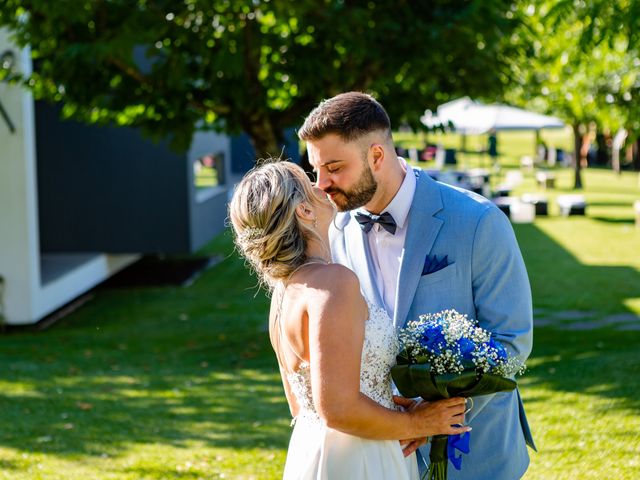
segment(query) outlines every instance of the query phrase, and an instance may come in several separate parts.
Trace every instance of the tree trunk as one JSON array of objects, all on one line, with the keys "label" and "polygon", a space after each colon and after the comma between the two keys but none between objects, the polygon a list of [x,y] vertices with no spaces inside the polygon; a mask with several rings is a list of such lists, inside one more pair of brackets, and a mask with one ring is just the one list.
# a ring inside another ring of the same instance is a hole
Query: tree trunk
[{"label": "tree trunk", "polygon": [[259,80],[260,68],[261,36],[260,23],[254,19],[250,19],[246,24],[246,28],[242,29],[244,45],[243,44],[244,75],[253,107],[248,110],[252,113],[243,115],[241,123],[246,133],[250,136],[255,152],[256,160],[270,158],[280,158],[284,151],[278,146],[283,143],[284,135],[282,129],[276,128],[274,118],[270,116],[266,106],[267,93]]},{"label": "tree trunk", "polygon": [[574,140],[574,166],[575,172],[574,189],[581,190],[583,187],[581,171],[582,159],[582,150],[583,142],[582,135],[580,131],[580,125],[576,123],[573,124]]},{"label": "tree trunk", "polygon": [[633,165],[634,169],[639,172],[638,175],[638,186],[640,189],[640,138],[634,142],[632,147]]},{"label": "tree trunk", "polygon": [[279,137],[283,139],[283,135],[278,135],[274,127],[266,116],[257,116],[257,115],[245,122],[245,131],[249,136],[255,150],[256,160],[270,158],[279,158],[283,152],[281,147],[279,147]]}]

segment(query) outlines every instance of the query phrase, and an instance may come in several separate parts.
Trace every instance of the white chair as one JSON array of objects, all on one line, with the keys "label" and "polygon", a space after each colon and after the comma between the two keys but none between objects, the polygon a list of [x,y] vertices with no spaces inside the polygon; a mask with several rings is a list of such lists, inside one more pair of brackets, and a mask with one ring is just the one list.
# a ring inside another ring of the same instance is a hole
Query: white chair
[{"label": "white chair", "polygon": [[570,194],[572,195],[562,195],[558,196],[556,200],[558,205],[560,208],[560,212],[562,216],[579,215],[586,215],[586,208],[587,204],[584,195]]},{"label": "white chair", "polygon": [[510,204],[510,218],[513,223],[532,223],[535,219],[536,213],[535,209],[535,205],[518,200]]},{"label": "white chair", "polygon": [[510,170],[506,172],[505,179],[504,183],[514,188],[518,187],[524,181],[524,177],[521,171],[517,170]]},{"label": "white chair", "polygon": [[530,156],[522,156],[520,160],[520,166],[523,170],[528,171],[532,171],[534,166],[534,159]]},{"label": "white chair", "polygon": [[542,171],[538,171],[535,177],[540,187],[546,189],[551,188],[549,189],[555,188],[555,176],[552,172]]},{"label": "white chair", "polygon": [[521,200],[525,203],[533,205],[535,209],[536,216],[548,216],[548,200],[546,196],[542,195],[529,193],[526,193],[521,196]]},{"label": "white chair", "polygon": [[443,168],[445,161],[445,151],[442,145],[438,145],[436,151],[434,161],[435,159],[435,168],[439,170]]},{"label": "white chair", "polygon": [[549,166],[556,166],[557,152],[555,147],[549,147],[548,154],[547,162]]}]

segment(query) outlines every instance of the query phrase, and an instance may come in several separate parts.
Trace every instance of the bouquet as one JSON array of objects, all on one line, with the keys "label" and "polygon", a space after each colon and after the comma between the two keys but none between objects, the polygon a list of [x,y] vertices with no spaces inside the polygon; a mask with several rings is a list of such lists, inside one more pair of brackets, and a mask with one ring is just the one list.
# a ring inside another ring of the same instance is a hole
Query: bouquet
[{"label": "bouquet", "polygon": [[[457,397],[471,397],[516,389],[516,383],[511,377],[524,370],[524,366],[517,358],[509,357],[504,346],[492,337],[491,333],[478,326],[477,322],[453,310],[447,310],[435,314],[421,315],[417,321],[410,321],[399,333],[401,349],[391,373],[396,386],[401,394],[408,398],[421,397],[428,401]],[[461,470],[462,457],[455,452],[469,453],[469,432],[462,435],[437,435],[431,439],[430,463],[428,475],[429,480],[446,480],[448,460],[452,461],[455,468]]]}]

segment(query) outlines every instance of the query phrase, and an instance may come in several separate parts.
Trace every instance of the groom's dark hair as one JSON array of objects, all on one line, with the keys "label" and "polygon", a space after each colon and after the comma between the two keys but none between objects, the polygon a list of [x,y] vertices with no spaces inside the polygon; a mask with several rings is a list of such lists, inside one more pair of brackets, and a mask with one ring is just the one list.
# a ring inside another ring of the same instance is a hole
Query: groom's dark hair
[{"label": "groom's dark hair", "polygon": [[349,142],[357,139],[373,131],[384,130],[391,136],[391,127],[388,115],[384,108],[370,95],[359,92],[346,92],[323,101],[308,115],[298,133],[299,138],[304,141],[321,139],[328,134],[336,134],[343,140]]}]

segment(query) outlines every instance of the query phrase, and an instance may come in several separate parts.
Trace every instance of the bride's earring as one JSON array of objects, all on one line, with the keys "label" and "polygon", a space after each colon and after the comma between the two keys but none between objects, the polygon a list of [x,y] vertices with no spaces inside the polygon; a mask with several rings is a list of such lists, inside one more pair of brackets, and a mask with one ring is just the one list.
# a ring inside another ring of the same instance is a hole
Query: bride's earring
[{"label": "bride's earring", "polygon": [[318,224],[317,223],[317,217],[314,217],[313,222],[313,227],[316,228],[317,228]]}]

